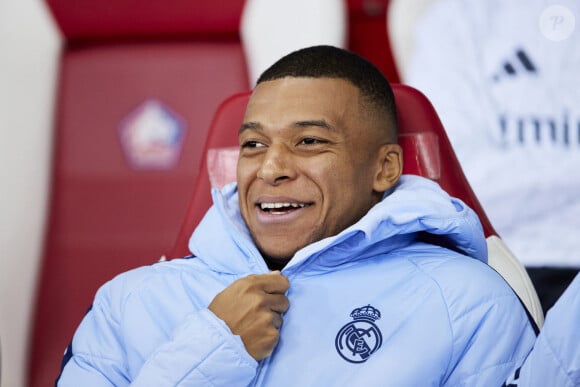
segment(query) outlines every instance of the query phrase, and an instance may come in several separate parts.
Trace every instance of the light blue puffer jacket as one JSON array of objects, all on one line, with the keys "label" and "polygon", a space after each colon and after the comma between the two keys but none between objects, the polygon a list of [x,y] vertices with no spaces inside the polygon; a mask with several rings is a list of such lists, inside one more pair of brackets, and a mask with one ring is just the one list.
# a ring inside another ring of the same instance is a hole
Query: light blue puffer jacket
[{"label": "light blue puffer jacket", "polygon": [[548,311],[545,322],[532,351],[522,366],[517,368],[510,377],[504,386],[515,387],[544,387],[548,386],[561,387],[580,387],[580,273],[574,279],[552,308]]},{"label": "light blue puffer jacket", "polygon": [[518,299],[498,274],[486,265],[486,247],[480,224],[474,213],[460,201],[451,198],[433,182],[414,176],[403,176],[398,185],[359,222],[335,236],[321,240],[298,251],[282,272],[290,280],[290,308],[285,314],[279,343],[271,356],[258,362],[248,355],[240,338],[233,335],[225,324],[206,308],[215,295],[234,281],[252,273],[264,273],[269,270],[251,240],[239,213],[235,183],[213,193],[214,205],[191,237],[190,248],[195,258],[173,260],[130,271],[115,278],[99,290],[91,310],[85,317],[74,336],[58,386],[440,386],[500,386],[511,371],[523,361],[533,345],[535,334]]}]

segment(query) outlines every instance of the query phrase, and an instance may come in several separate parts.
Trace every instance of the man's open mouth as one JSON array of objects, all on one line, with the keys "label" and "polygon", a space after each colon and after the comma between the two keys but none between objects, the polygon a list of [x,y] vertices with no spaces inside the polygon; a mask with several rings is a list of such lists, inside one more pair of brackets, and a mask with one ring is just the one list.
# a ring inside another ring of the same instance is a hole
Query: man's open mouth
[{"label": "man's open mouth", "polygon": [[268,213],[273,215],[280,214],[285,214],[297,210],[307,207],[311,205],[311,203],[298,203],[278,202],[273,203],[259,203],[258,205],[261,210]]}]

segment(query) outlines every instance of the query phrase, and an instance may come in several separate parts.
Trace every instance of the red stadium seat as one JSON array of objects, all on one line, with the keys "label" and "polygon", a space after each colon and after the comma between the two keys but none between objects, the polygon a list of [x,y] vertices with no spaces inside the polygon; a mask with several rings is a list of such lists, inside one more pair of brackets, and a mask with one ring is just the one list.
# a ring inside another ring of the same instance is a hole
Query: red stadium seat
[{"label": "red stadium seat", "polygon": [[[489,264],[501,274],[520,297],[539,326],[543,323],[542,310],[535,290],[524,268],[509,251],[497,234],[465,177],[437,114],[426,97],[416,89],[400,84],[394,84],[393,88],[398,112],[399,142],[403,148],[403,173],[408,174],[417,174],[438,182],[450,195],[460,198],[476,211],[483,225],[489,248]],[[202,162],[202,168],[198,176],[186,215],[175,244],[168,257],[188,256],[188,240],[193,231],[211,204],[210,189],[212,182],[219,187],[225,183],[235,180],[235,170],[237,135],[250,94],[246,92],[235,95],[224,101],[215,114],[205,148],[206,156]]]},{"label": "red stadium seat", "polygon": [[39,273],[31,336],[28,372],[29,386],[45,386],[52,383],[58,375],[63,353],[99,286],[122,271],[156,261],[174,241],[200,168],[205,140],[212,114],[223,99],[235,92],[248,89],[245,59],[238,33],[238,26],[244,1],[213,2],[152,0],[138,3],[126,0],[105,3],[88,0],[47,0],[50,9],[65,38],[59,76],[54,141],[51,194],[43,257]]}]

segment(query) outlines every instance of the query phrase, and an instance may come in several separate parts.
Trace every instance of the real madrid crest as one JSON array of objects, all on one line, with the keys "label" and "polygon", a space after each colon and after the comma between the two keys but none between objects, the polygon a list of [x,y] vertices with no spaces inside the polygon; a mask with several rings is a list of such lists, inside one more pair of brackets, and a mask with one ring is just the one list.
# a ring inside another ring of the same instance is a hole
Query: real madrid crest
[{"label": "real madrid crest", "polygon": [[350,316],[354,320],[343,326],[336,336],[335,343],[337,351],[342,358],[351,363],[362,363],[368,360],[368,358],[380,348],[382,343],[382,335],[379,329],[374,322],[382,317],[379,310],[369,305],[352,310]]}]

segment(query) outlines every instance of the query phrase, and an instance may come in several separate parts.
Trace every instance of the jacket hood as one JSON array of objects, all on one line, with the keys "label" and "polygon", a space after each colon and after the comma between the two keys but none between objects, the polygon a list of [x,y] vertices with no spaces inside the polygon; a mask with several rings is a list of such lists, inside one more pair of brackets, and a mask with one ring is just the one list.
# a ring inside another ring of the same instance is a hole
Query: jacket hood
[{"label": "jacket hood", "polygon": [[[421,239],[452,249],[472,258],[487,262],[487,249],[482,227],[476,214],[463,201],[451,197],[434,182],[418,176],[403,175],[395,186],[384,194],[382,201],[378,203],[361,219],[335,236],[322,239],[299,250],[287,265],[283,271],[326,270],[379,254],[383,254],[408,245],[414,240]],[[268,271],[266,264],[255,246],[239,211],[237,185],[232,183],[219,190],[212,190],[214,203],[190,238],[189,247],[192,253],[216,271],[227,273],[262,273]]]}]

